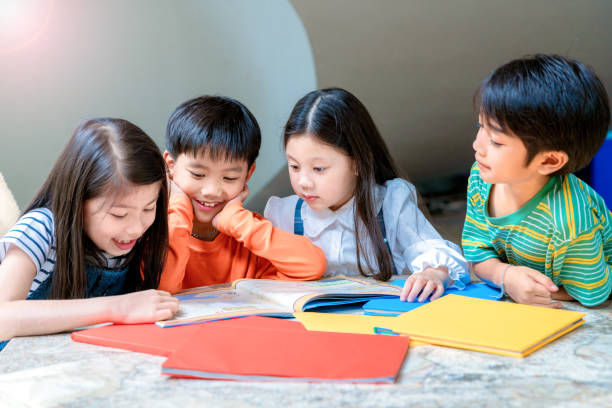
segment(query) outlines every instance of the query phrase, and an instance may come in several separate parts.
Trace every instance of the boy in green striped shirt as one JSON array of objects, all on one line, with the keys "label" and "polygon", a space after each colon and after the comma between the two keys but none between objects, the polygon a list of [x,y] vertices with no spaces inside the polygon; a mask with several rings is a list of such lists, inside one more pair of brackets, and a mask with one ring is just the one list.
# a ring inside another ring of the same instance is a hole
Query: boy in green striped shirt
[{"label": "boy in green striped shirt", "polygon": [[467,210],[462,239],[465,256],[481,279],[499,288],[517,302],[558,308],[562,305],[556,300],[577,300],[585,306],[595,306],[609,299],[612,287],[612,215],[599,195],[585,183],[572,174],[588,164],[604,141],[610,122],[610,108],[608,96],[602,83],[592,71],[580,62],[553,55],[536,55],[509,62],[493,71],[482,83],[475,97],[479,112],[479,129],[473,145],[476,161],[472,168],[468,183]]}]

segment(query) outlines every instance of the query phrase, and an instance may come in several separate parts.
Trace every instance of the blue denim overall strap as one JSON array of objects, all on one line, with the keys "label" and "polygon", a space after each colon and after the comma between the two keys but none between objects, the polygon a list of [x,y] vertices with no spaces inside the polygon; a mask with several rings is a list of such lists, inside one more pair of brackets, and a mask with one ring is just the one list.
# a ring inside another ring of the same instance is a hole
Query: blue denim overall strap
[{"label": "blue denim overall strap", "polygon": [[386,235],[386,229],[383,216],[383,212],[382,207],[381,208],[377,215],[383,237],[385,244],[388,250],[393,268],[393,274],[396,275],[398,274],[395,265],[393,261],[392,253]]},{"label": "blue denim overall strap", "polygon": [[125,285],[129,267],[127,266],[121,269],[106,269],[89,266],[86,269],[88,286],[87,293],[88,298],[94,297],[119,295],[126,293]]},{"label": "blue denim overall strap", "polygon": [[304,234],[303,219],[302,221],[301,211],[303,203],[303,199],[299,198],[296,204],[294,216],[294,234],[303,236]]},{"label": "blue denim overall strap", "polygon": [[[118,270],[100,268],[93,266],[86,266],[87,286],[86,298],[117,295],[125,293],[124,286],[128,270],[128,267]],[[43,281],[36,290],[26,298],[30,300],[37,300],[48,299],[51,287],[51,277]]]},{"label": "blue denim overall strap", "polygon": [[[294,235],[304,235],[304,231],[303,220],[301,215],[301,211],[303,203],[303,199],[298,198],[295,209],[294,216]],[[386,236],[386,229],[383,216],[382,206],[377,215],[384,241],[390,255],[393,268],[393,274],[397,274],[397,270],[393,261],[392,253]]]}]

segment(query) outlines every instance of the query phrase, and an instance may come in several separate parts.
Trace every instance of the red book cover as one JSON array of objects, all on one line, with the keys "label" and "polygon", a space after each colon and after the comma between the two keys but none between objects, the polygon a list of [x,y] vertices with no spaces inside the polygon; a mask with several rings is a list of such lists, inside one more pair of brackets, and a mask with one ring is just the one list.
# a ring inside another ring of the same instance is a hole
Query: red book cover
[{"label": "red book cover", "polygon": [[291,381],[369,383],[391,383],[395,381],[409,347],[409,338],[402,336],[374,335],[274,329],[264,329],[257,327],[215,327],[205,324],[199,326],[198,331],[162,364],[162,373],[171,376],[206,379],[260,381]]},{"label": "red book cover", "polygon": [[222,320],[190,325],[162,328],[154,324],[116,325],[110,325],[73,332],[70,338],[74,341],[163,356],[168,356],[177,349],[186,341],[195,335],[203,324],[207,326],[213,331],[221,327],[232,327],[272,329],[306,331],[300,322],[276,318],[252,316]]}]

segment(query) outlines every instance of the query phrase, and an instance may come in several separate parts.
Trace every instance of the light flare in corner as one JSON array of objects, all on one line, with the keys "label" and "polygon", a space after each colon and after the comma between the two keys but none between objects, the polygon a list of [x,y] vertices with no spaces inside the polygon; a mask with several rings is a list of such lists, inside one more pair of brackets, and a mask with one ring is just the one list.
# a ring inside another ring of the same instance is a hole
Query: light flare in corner
[{"label": "light flare in corner", "polygon": [[23,50],[35,42],[45,30],[50,21],[54,4],[54,0],[0,0],[0,55],[10,54]]}]

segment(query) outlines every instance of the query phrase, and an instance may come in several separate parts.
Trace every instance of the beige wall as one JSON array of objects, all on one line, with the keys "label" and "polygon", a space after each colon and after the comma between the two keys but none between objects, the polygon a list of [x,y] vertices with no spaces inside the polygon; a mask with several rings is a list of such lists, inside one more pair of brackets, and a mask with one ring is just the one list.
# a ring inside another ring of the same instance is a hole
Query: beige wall
[{"label": "beige wall", "polygon": [[479,83],[492,69],[509,60],[531,53],[557,53],[577,58],[593,66],[612,93],[612,0],[570,0],[459,0],[455,1],[439,0],[291,0],[304,23],[312,46],[319,87],[341,86],[355,93],[368,107],[401,167],[412,180],[419,181],[468,171],[473,158],[471,142],[475,132],[475,119],[472,113],[472,96]]},{"label": "beige wall", "polygon": [[202,94],[220,94],[234,97],[245,103],[259,120],[263,134],[263,146],[250,187],[254,194],[286,165],[279,140],[281,129],[295,100],[316,86],[314,66],[310,46],[303,26],[293,7],[285,0],[180,0],[115,0],[93,1],[71,0],[0,0],[0,168],[22,209],[27,204],[43,181],[60,151],[79,122],[88,117],[113,116],[129,119],[143,128],[163,148],[166,121],[174,108],[187,99]]},{"label": "beige wall", "polygon": [[[280,138],[282,127],[295,101],[315,87],[342,86],[354,92],[369,108],[400,165],[411,179],[419,182],[467,171],[472,160],[471,141],[475,131],[471,100],[479,81],[491,70],[509,59],[535,52],[556,52],[581,59],[594,67],[610,90],[612,86],[612,1],[524,0],[509,1],[491,0],[291,0],[178,0],[107,0],[102,2],[73,0],[0,1],[0,39],[0,168],[22,208],[30,200],[77,123],[91,116],[117,116],[127,118],[144,128],[163,149],[164,126],[171,111],[183,100],[203,93],[224,94],[239,98],[254,112],[262,127],[264,141],[247,206],[261,211],[269,195],[291,195]],[[30,18],[30,27],[13,37],[5,35],[11,24],[24,23],[11,15],[5,4],[30,4],[40,13]]]}]

